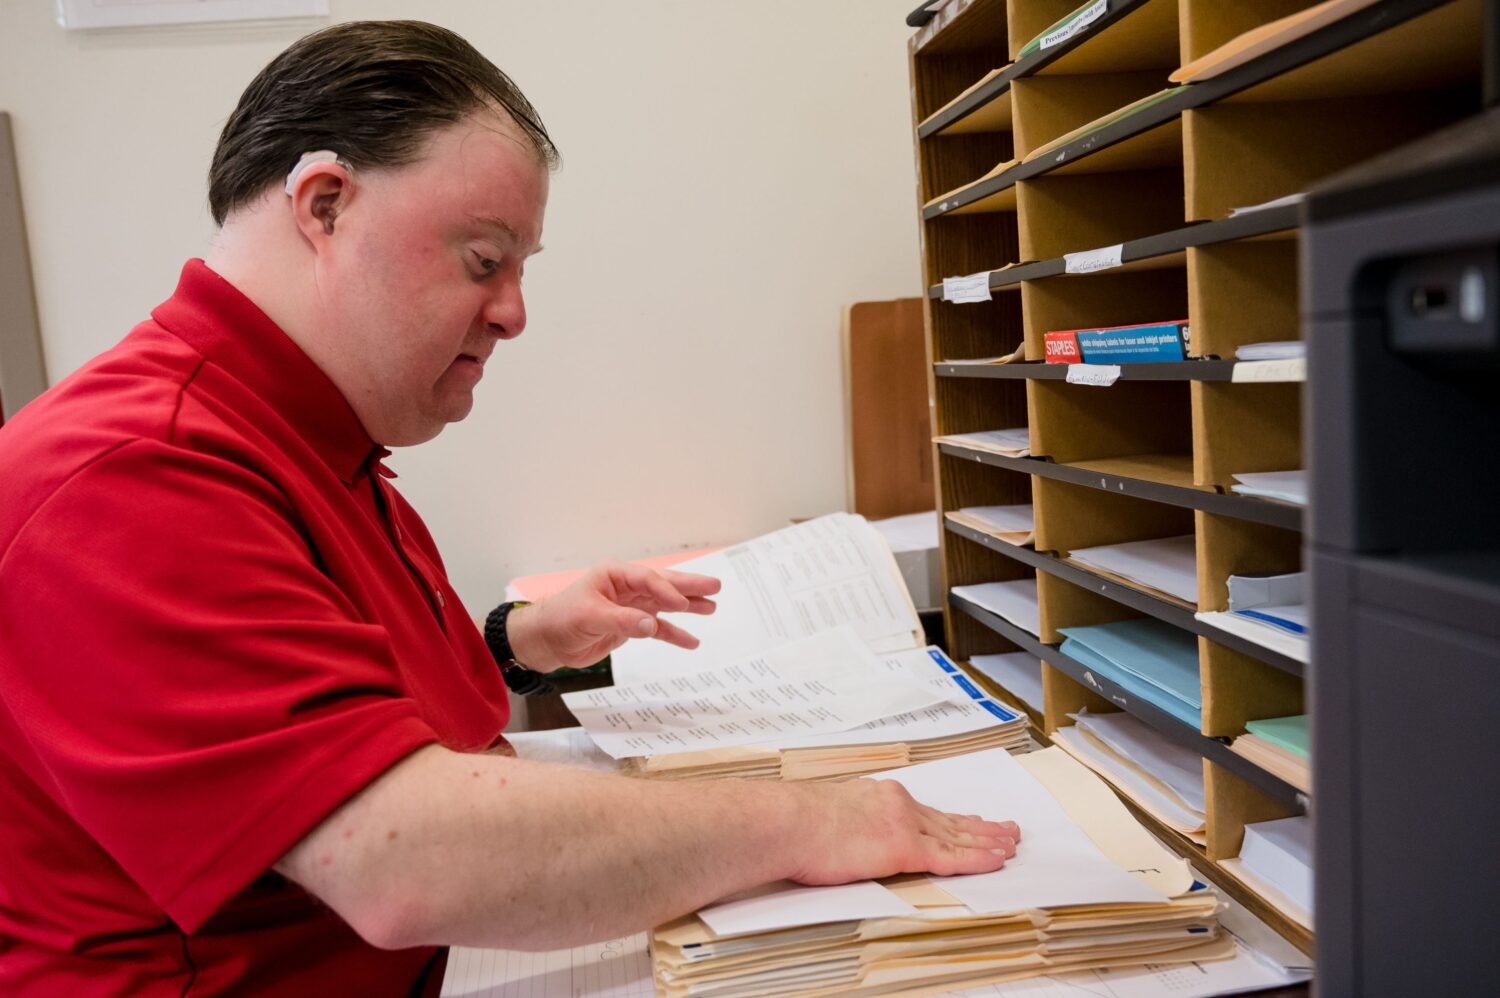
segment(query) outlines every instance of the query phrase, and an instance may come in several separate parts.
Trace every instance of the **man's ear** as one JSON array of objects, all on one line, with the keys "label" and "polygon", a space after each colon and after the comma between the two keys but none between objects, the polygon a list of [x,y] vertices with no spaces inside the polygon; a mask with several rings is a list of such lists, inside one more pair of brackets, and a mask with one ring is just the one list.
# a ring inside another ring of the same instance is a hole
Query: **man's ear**
[{"label": "man's ear", "polygon": [[292,212],[297,226],[304,236],[315,248],[321,246],[334,234],[339,216],[346,210],[355,190],[349,170],[340,163],[334,162],[309,163],[296,178],[290,196]]}]

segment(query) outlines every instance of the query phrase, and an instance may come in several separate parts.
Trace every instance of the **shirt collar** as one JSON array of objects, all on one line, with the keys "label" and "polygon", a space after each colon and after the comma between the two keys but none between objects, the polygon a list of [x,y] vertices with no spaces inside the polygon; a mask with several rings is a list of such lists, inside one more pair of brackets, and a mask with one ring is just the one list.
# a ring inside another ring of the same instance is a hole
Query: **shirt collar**
[{"label": "shirt collar", "polygon": [[351,484],[367,463],[378,463],[377,448],[342,393],[308,355],[250,299],[197,258],[186,263],[174,295],[151,312],[156,322],[238,379],[281,415],[307,442],[346,484]]}]

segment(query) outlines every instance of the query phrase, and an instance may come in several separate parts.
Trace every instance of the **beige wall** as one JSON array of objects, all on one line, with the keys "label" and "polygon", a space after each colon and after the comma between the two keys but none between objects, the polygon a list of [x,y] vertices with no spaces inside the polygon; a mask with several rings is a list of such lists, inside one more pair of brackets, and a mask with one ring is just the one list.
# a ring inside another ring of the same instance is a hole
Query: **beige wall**
[{"label": "beige wall", "polygon": [[[405,0],[330,0],[335,18],[422,17],[461,32],[513,76],[536,105],[563,152],[564,166],[554,182],[542,254],[528,266],[529,329],[492,359],[473,415],[432,443],[396,455],[401,487],[432,526],[459,590],[475,611],[488,608],[510,576],[570,568],[606,555],[633,557],[731,541],[845,504],[839,319],[842,303],[917,294],[919,278],[903,17],[914,0]],[[172,289],[182,260],[204,253],[214,231],[205,206],[205,173],[218,129],[252,74],[309,25],[243,25],[69,33],[55,25],[50,0],[5,0],[0,5],[0,108],[12,110],[47,361],[54,381],[110,345]]]}]

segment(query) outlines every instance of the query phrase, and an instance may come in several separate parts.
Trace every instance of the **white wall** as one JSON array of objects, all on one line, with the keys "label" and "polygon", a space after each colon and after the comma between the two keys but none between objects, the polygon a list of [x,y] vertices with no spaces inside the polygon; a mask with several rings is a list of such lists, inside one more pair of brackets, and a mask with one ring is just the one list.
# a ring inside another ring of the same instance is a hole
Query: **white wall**
[{"label": "white wall", "polygon": [[[430,444],[397,454],[398,484],[428,520],[465,602],[482,613],[510,577],[578,566],[605,555],[633,557],[731,541],[845,505],[844,445],[839,326],[843,303],[918,294],[917,226],[903,19],[914,0],[331,0],[335,19],[418,17],[456,29],[514,77],[538,108],[565,157],[549,203],[544,253],[528,266],[529,329],[491,361],[473,415]],[[49,375],[56,380],[114,342],[172,289],[182,260],[204,253],[214,232],[205,205],[205,175],[218,129],[255,71],[309,26],[285,24],[65,32],[53,21],[51,0],[3,0],[0,4],[0,107],[13,115]]]}]

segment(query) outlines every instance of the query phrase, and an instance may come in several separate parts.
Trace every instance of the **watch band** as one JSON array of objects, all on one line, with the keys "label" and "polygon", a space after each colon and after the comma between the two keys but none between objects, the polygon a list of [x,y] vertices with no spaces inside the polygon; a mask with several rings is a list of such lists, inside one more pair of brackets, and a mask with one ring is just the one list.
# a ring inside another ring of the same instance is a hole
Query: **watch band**
[{"label": "watch band", "polygon": [[529,601],[511,601],[499,605],[486,616],[484,631],[484,639],[500,670],[507,687],[519,695],[532,696],[555,692],[555,688],[543,675],[528,668],[516,661],[507,632],[507,622],[510,612],[518,607],[529,605]]}]

